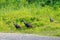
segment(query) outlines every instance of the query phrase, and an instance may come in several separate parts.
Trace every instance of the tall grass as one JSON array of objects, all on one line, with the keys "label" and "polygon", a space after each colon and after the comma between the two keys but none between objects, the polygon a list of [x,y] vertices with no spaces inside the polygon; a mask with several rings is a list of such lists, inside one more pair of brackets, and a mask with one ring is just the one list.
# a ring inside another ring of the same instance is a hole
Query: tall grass
[{"label": "tall grass", "polygon": [[[17,33],[15,32],[20,33],[29,33],[43,35],[56,36],[60,36],[60,31],[59,33],[60,29],[60,5],[58,4],[60,4],[57,0],[54,1],[56,1],[58,2],[56,2],[56,4],[55,2],[53,6],[53,4],[48,4],[50,5],[43,4],[46,6],[42,7],[41,4],[46,2],[48,0],[31,0],[31,2],[28,0],[6,0],[8,1],[4,0],[3,1],[1,0],[0,1],[0,32],[13,32]],[[25,19],[25,20],[33,25],[33,28],[26,28],[24,24],[22,24],[24,23],[20,21],[23,19]],[[22,29],[18,30],[14,27],[13,22],[15,22],[20,25],[21,25],[21,28]],[[53,17],[54,21],[57,21],[52,23],[49,21],[49,17],[50,15],[52,19]]]}]

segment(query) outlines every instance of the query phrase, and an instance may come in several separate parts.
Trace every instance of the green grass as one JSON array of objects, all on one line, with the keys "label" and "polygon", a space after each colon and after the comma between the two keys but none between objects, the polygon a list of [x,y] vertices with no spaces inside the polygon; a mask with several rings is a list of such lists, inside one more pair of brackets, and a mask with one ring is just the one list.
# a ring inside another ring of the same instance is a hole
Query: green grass
[{"label": "green grass", "polygon": [[[41,7],[39,4],[33,3],[29,5],[27,3],[25,4],[25,1],[22,1],[23,4],[24,2],[24,5],[19,4],[22,6],[20,7],[21,6],[16,6],[16,3],[15,5],[11,4],[9,4],[9,5],[4,7],[4,6],[0,8],[0,32],[5,32],[9,33],[7,32],[12,33],[25,33],[34,34],[43,35],[48,36],[46,35],[51,36],[60,36],[60,7],[57,5],[56,5],[52,7],[53,6],[48,6],[46,5],[45,7]],[[25,20],[33,25],[33,28],[26,28],[23,22],[21,22],[22,19],[26,19]],[[21,29],[19,29],[19,30],[14,27],[13,22],[13,21],[20,25],[21,25]],[[52,19],[53,18],[55,22],[50,23],[52,22],[49,21],[49,17],[50,15]]]}]

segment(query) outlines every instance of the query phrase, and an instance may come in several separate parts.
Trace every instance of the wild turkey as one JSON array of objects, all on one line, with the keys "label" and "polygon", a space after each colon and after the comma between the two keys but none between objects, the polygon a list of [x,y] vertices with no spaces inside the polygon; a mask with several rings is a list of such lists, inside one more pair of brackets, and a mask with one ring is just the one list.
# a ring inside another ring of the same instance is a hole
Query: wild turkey
[{"label": "wild turkey", "polygon": [[32,26],[32,25],[24,20],[23,21],[24,23],[27,28],[31,28]]},{"label": "wild turkey", "polygon": [[49,15],[49,18],[50,22],[54,22],[54,21]]},{"label": "wild turkey", "polygon": [[17,29],[21,28],[21,26],[13,22],[16,29]]},{"label": "wild turkey", "polygon": [[50,17],[50,22],[54,22],[55,21],[51,18]]}]

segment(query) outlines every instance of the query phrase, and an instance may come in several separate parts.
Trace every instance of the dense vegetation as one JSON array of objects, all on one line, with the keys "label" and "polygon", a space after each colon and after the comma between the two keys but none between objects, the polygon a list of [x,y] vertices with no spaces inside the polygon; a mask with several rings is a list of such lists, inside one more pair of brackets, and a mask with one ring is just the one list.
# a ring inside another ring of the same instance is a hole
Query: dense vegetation
[{"label": "dense vegetation", "polygon": [[[36,34],[43,35],[56,36],[60,36],[60,0],[49,0],[51,1],[45,0],[0,0],[0,32],[12,32],[13,34],[13,32],[17,33],[15,32],[20,33],[25,33]],[[28,22],[32,24],[33,28],[26,28],[23,22],[20,20],[24,19],[27,23]],[[13,24],[13,22],[14,22],[20,25],[21,27],[21,29],[16,29]],[[50,22],[50,18],[49,18],[50,16],[53,20],[54,18],[54,22]]]}]

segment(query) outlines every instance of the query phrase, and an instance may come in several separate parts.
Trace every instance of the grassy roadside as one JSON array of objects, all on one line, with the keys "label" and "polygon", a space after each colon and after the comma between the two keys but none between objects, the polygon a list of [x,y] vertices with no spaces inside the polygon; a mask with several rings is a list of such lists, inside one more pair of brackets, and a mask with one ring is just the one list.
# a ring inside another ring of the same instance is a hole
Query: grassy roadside
[{"label": "grassy roadside", "polygon": [[[11,5],[7,7],[3,8],[0,9],[0,32],[6,32],[9,33],[7,32],[16,33],[23,33],[36,34],[43,35],[56,36],[60,36],[60,7],[56,7],[56,10],[55,8],[51,6],[47,6],[47,4],[45,7],[41,7],[41,6],[34,3],[29,6],[27,5],[25,6],[21,6],[19,9],[17,6],[17,10],[15,6]],[[20,21],[23,19],[25,19],[25,20],[33,25],[33,28],[26,28],[24,24],[22,24],[24,23]],[[14,26],[12,22],[13,22],[13,21],[20,25],[21,25],[21,29],[17,30]],[[49,16],[52,16],[50,17],[54,19],[54,22],[51,23],[49,20]],[[37,5],[37,6],[36,7],[36,5]]]}]

